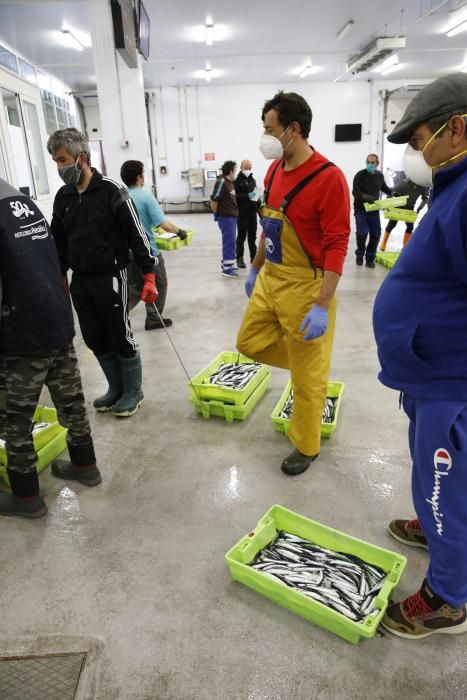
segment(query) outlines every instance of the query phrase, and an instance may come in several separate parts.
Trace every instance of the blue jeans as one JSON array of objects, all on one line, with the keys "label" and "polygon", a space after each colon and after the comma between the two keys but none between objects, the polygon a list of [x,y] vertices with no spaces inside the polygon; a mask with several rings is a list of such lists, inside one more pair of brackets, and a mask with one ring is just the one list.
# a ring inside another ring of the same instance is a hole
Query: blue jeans
[{"label": "blue jeans", "polygon": [[[355,252],[357,258],[361,258],[366,257],[366,261],[373,261],[375,257],[377,248],[381,234],[381,230],[380,215],[379,211],[370,212],[360,211],[355,211],[357,248]],[[365,244],[369,233],[369,240],[368,245]]]},{"label": "blue jeans", "polygon": [[412,495],[416,513],[427,540],[430,558],[427,579],[432,590],[445,601],[455,607],[461,607],[467,600],[467,408],[465,402],[424,399],[403,395],[403,407],[409,419],[409,445],[413,463],[412,480]]},{"label": "blue jeans", "polygon": [[232,271],[236,265],[236,235],[237,217],[218,215],[217,220],[222,236],[222,259],[221,264],[223,272]]}]

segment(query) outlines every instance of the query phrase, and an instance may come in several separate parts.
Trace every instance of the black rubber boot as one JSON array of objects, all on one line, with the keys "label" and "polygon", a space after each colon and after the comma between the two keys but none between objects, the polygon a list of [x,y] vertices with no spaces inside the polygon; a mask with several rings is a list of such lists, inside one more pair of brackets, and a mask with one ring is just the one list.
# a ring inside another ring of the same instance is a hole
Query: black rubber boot
[{"label": "black rubber boot", "polygon": [[95,355],[108,381],[109,387],[106,393],[102,396],[95,399],[93,404],[97,411],[103,412],[112,410],[113,406],[123,394],[123,387],[120,366],[117,353],[107,353],[100,355]]},{"label": "black rubber boot", "polygon": [[243,269],[247,268],[243,258],[237,258],[237,264],[238,268]]},{"label": "black rubber boot", "polygon": [[143,402],[142,381],[142,372],[141,359],[138,352],[136,355],[130,358],[119,356],[123,386],[123,394],[113,407],[112,411],[114,415],[121,417],[127,417],[134,414]]},{"label": "black rubber boot", "polygon": [[47,507],[39,492],[39,485],[37,471],[27,472],[20,472],[7,468],[12,494],[0,493],[0,515],[17,516],[32,519],[44,516],[47,512]]},{"label": "black rubber boot", "polygon": [[318,457],[319,453],[312,456],[308,456],[295,449],[282,463],[281,468],[283,472],[289,475],[297,475],[306,471],[309,467],[312,461],[313,461]]},{"label": "black rubber boot", "polygon": [[85,485],[90,486],[95,486],[102,482],[102,477],[96,465],[96,459],[92,439],[90,438],[88,443],[80,445],[73,445],[68,442],[68,449],[70,457],[70,461],[64,460],[56,460],[52,462],[52,472],[56,477],[67,480],[76,480]]}]

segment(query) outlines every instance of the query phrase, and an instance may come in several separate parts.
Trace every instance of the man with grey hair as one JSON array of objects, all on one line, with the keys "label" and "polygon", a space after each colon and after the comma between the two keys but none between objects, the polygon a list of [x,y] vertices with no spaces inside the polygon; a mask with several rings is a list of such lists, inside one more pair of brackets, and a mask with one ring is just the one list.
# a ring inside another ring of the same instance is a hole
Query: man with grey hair
[{"label": "man with grey hair", "polygon": [[427,187],[433,184],[431,206],[380,288],[374,303],[373,323],[381,369],[379,379],[385,385],[400,392],[404,409],[409,419],[409,444],[412,461],[412,494],[417,518],[410,520],[397,519],[390,523],[389,532],[395,539],[408,545],[429,549],[429,567],[419,591],[402,601],[388,606],[382,625],[392,633],[410,639],[420,639],[435,633],[456,634],[467,631],[466,601],[467,597],[467,332],[467,74],[446,75],[426,86],[412,101],[388,138],[393,143],[408,144],[404,159],[404,169],[408,178],[419,185]]},{"label": "man with grey hair", "polygon": [[100,173],[90,165],[90,150],[84,134],[74,128],[55,131],[49,139],[47,147],[57,165],[59,174],[65,184],[56,194],[51,228],[58,252],[62,273],[65,277],[69,268],[73,272],[70,290],[85,343],[94,353],[109,383],[108,391],[93,402],[97,411],[110,411],[117,416],[131,416],[143,402],[141,358],[131,330],[128,312],[128,289],[127,268],[131,252],[145,279],[140,298],[147,303],[153,303],[157,296],[154,267],[158,260],[151,256],[148,240],[126,188]]},{"label": "man with grey hair", "polygon": [[245,268],[244,255],[244,247],[245,241],[248,235],[248,244],[251,263],[255,257],[257,250],[256,242],[257,228],[258,198],[256,190],[256,181],[252,174],[252,164],[250,160],[243,160],[241,163],[240,172],[234,182],[235,195],[239,212],[237,222],[236,256],[237,260],[237,264],[239,268]]}]

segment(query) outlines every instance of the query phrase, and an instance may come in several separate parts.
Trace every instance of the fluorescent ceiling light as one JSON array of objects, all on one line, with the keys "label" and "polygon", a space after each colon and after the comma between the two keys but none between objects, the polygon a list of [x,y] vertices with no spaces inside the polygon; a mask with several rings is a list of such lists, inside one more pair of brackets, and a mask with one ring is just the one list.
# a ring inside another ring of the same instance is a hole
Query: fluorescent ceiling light
[{"label": "fluorescent ceiling light", "polygon": [[337,33],[336,35],[336,39],[339,40],[347,34],[353,26],[354,25],[354,21],[355,20],[351,19],[345,23]]},{"label": "fluorescent ceiling light", "polygon": [[311,74],[313,72],[312,67],[313,69],[311,57],[308,57],[304,66],[300,73],[300,78],[304,78]]},{"label": "fluorescent ceiling light", "polygon": [[354,71],[363,72],[371,70],[379,63],[390,55],[394,50],[398,49],[405,48],[406,44],[406,37],[379,37],[372,42],[357,54],[351,56],[346,65],[346,72]]},{"label": "fluorescent ceiling light", "polygon": [[214,42],[214,24],[212,18],[208,17],[206,18],[205,33],[205,37],[206,45],[211,46]]},{"label": "fluorescent ceiling light", "polygon": [[382,75],[389,68],[399,63],[398,53],[395,53],[386,58],[381,64],[374,69],[376,72],[380,72]]},{"label": "fluorescent ceiling light", "polygon": [[73,48],[79,51],[83,51],[84,47],[83,45],[69,29],[64,29],[59,32],[57,32],[59,41],[68,48]]},{"label": "fluorescent ceiling light", "polygon": [[396,63],[396,64],[391,65],[385,69],[381,71],[381,75],[386,75],[393,72],[393,71],[397,70],[402,67],[403,67],[404,64],[400,63]]},{"label": "fluorescent ceiling light", "polygon": [[462,32],[467,31],[467,20],[465,20],[459,24],[448,31],[446,33],[447,37],[452,37]]},{"label": "fluorescent ceiling light", "polygon": [[212,71],[211,67],[209,63],[207,63],[206,66],[204,73],[204,78],[206,81],[207,82],[211,81],[212,75]]}]

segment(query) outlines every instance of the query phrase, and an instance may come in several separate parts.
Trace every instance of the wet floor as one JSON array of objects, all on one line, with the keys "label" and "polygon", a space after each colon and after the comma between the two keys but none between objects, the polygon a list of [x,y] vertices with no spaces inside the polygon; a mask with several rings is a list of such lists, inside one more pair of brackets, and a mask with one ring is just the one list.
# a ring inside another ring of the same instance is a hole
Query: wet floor
[{"label": "wet floor", "polygon": [[[101,640],[97,700],[305,700],[317,698],[465,698],[467,694],[466,638],[440,636],[415,643],[384,635],[354,646],[290,613],[231,580],[223,559],[225,552],[253,526],[272,504],[278,503],[349,534],[408,555],[408,564],[398,591],[401,597],[417,590],[428,564],[425,551],[405,549],[386,534],[387,522],[394,517],[412,517],[405,417],[398,408],[398,395],[377,383],[378,364],[371,329],[371,309],[375,292],[388,271],[379,265],[373,270],[354,266],[353,242],[339,291],[340,299],[331,378],[346,384],[337,430],[308,472],[294,479],[281,474],[280,461],[291,449],[285,437],[274,430],[269,417],[288,379],[287,372],[273,369],[271,387],[247,421],[230,425],[219,419],[199,418],[189,402],[185,376],[163,331],[144,332],[144,307],[134,310],[131,323],[142,351],[145,401],[143,408],[129,420],[94,414],[91,400],[105,388],[102,373],[78,336],[77,346],[103,484],[95,489],[56,480],[47,468],[39,477],[50,514],[37,522],[2,519],[2,594],[0,598],[1,640],[69,635]],[[242,281],[222,278],[219,271],[220,237],[210,215],[188,215],[171,218],[197,230],[192,247],[164,254],[170,282],[165,315],[175,320],[170,332],[191,376],[223,350],[232,350],[246,301]],[[391,242],[395,246],[401,236],[394,232]]]}]

